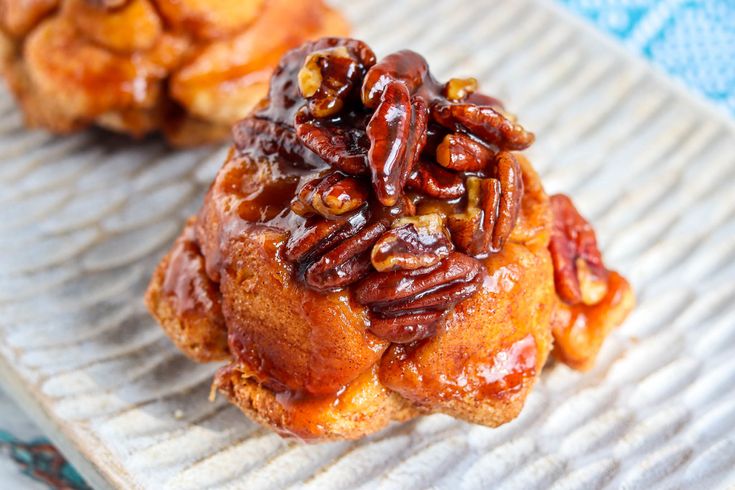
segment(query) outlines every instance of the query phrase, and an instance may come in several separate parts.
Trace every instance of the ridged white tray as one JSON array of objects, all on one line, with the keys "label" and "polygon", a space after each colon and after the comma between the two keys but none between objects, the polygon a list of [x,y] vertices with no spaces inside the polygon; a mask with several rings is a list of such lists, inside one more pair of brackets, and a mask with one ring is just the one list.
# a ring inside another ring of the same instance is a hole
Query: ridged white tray
[{"label": "ridged white tray", "polygon": [[558,365],[546,371],[519,419],[497,430],[464,424],[440,415],[397,425],[363,441],[312,445],[288,442],[252,424],[223,400],[207,402],[212,366],[197,365],[180,356],[144,311],[141,296],[153,267],[190,213],[194,212],[224,154],[222,149],[169,153],[157,141],[138,145],[93,132],[63,139],[25,130],[8,94],[0,94],[0,371],[4,384],[96,487],[168,489],[229,488],[521,488],[709,488],[735,485],[735,159],[734,124],[544,1],[340,1],[356,28],[356,35],[370,42],[380,55],[406,46],[425,54],[438,75],[478,75],[485,90],[502,98],[539,137],[530,153],[549,190],[569,192],[596,226],[609,263],[631,277],[641,303],[627,323],[609,339],[595,369],[583,375]]}]

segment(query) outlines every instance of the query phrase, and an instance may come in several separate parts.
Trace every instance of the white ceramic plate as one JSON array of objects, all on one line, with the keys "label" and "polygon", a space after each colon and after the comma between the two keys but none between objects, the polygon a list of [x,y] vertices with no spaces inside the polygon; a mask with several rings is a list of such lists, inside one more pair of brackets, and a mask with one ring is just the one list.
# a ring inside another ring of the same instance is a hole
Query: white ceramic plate
[{"label": "white ceramic plate", "polygon": [[188,215],[198,207],[204,190],[224,156],[223,149],[169,154],[155,141],[140,146],[94,133],[60,139],[25,130],[9,96],[0,95],[0,371],[5,385],[95,486],[129,488],[383,488],[654,488],[708,488],[735,485],[735,242],[735,128],[730,121],[544,1],[341,1],[341,6],[355,24],[357,35],[372,44],[380,56],[406,46],[425,54],[440,77],[478,75],[485,91],[501,97],[539,137],[530,153],[549,190],[569,192],[595,224],[609,263],[631,277],[641,304],[626,324],[609,339],[595,369],[582,375],[559,365],[547,370],[519,419],[497,430],[468,425],[440,415],[394,426],[363,441],[312,445],[288,442],[252,424],[223,400],[207,402],[212,366],[199,366],[180,356],[144,311],[141,297],[150,273]]}]

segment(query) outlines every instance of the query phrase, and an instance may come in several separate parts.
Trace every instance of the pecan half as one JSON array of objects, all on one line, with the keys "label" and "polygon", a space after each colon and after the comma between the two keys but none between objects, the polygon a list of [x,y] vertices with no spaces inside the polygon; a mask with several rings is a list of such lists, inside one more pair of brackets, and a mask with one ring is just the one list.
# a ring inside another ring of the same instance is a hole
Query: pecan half
[{"label": "pecan half", "polygon": [[287,260],[294,262],[307,262],[323,254],[340,242],[355,235],[359,231],[368,223],[369,212],[366,205],[352,213],[335,220],[327,220],[318,215],[306,219],[292,232],[284,248],[284,255]]},{"label": "pecan half", "polygon": [[359,83],[362,74],[358,62],[344,45],[311,52],[306,58],[303,66],[298,74],[299,91],[308,101],[308,108],[312,115],[318,118],[328,117],[336,114],[342,110],[345,101],[350,94],[355,84]]},{"label": "pecan half", "polygon": [[373,244],[388,230],[388,225],[383,220],[368,225],[357,233],[325,254],[307,269],[305,275],[305,282],[308,287],[320,292],[332,291],[349,285],[361,279],[371,271],[371,263],[369,251]]},{"label": "pecan half", "polygon": [[291,204],[291,209],[297,214],[306,217],[314,214],[318,214],[328,219],[335,219],[364,205],[368,196],[368,192],[360,181],[339,172],[331,172],[325,176],[316,178],[308,181],[298,190]]},{"label": "pecan half", "polygon": [[411,270],[428,267],[436,264],[448,256],[453,249],[453,245],[444,226],[444,219],[438,214],[430,214],[421,216],[400,218],[393,222],[392,229],[383,235],[375,244],[372,249],[371,260],[375,269],[381,272],[399,270]]},{"label": "pecan half", "polygon": [[432,291],[440,287],[457,282],[469,282],[479,274],[483,267],[480,262],[466,255],[453,251],[447,258],[438,265],[414,270],[402,270],[371,275],[356,286],[355,291],[356,299],[360,304],[372,306],[379,309],[393,303],[413,299],[417,296]]},{"label": "pecan half", "polygon": [[493,232],[498,215],[501,195],[501,184],[499,180],[491,178],[468,177],[467,182],[467,205],[465,213],[450,215],[447,219],[447,225],[452,234],[452,238],[458,249],[470,255],[478,257],[486,256],[493,251]]},{"label": "pecan half", "polygon": [[549,247],[554,267],[554,275],[556,290],[559,296],[566,302],[573,305],[582,303],[588,305],[598,304],[607,295],[609,271],[605,267],[598,247],[594,230],[591,226],[579,213],[569,197],[561,194],[551,196],[550,200],[553,214],[552,232]]},{"label": "pecan half", "polygon": [[495,174],[501,185],[502,191],[499,206],[498,215],[493,232],[492,243],[494,252],[501,250],[509,237],[516,223],[520,211],[523,195],[523,184],[521,167],[513,153],[503,151],[498,153]]},{"label": "pecan half", "polygon": [[444,167],[455,171],[474,172],[485,170],[491,163],[495,161],[495,152],[485,145],[477,141],[468,135],[461,133],[455,133],[446,135],[436,151],[436,161]]},{"label": "pecan half", "polygon": [[483,265],[476,260],[461,253],[452,252],[448,257],[438,264],[425,268],[372,274],[356,285],[354,292],[358,302],[371,308],[371,331],[389,341],[402,343],[421,339],[433,334],[436,323],[444,312],[475,293],[481,284]]},{"label": "pecan half", "polygon": [[470,255],[479,257],[500,251],[509,237],[517,220],[520,210],[523,193],[523,185],[520,165],[511,152],[500,152],[497,156],[497,163],[495,171],[496,178],[487,178],[471,177],[467,179],[468,196],[466,212],[449,216],[447,222],[453,238],[459,249]]},{"label": "pecan half", "polygon": [[368,160],[367,156],[370,143],[364,130],[358,129],[362,126],[351,127],[351,125],[338,124],[327,119],[315,119],[305,107],[296,113],[294,121],[297,136],[305,146],[334,168],[349,174],[356,175],[368,173]]},{"label": "pecan half", "polygon": [[367,135],[370,141],[368,156],[374,187],[378,199],[384,206],[393,206],[402,195],[405,183],[426,141],[426,127],[428,120],[426,103],[419,97],[411,98],[406,85],[398,80],[389,83],[381,93],[380,101],[367,127]]},{"label": "pecan half", "polygon": [[405,162],[406,144],[410,131],[411,115],[409,91],[403,83],[393,81],[387,85],[381,95],[379,104],[367,127],[367,134],[371,144],[368,157],[373,178],[373,182],[378,199],[384,206],[391,206],[396,203],[401,194],[400,181],[404,171],[401,165]]},{"label": "pecan half", "polygon": [[444,86],[443,92],[445,97],[451,101],[455,102],[458,101],[462,101],[472,94],[475,93],[478,87],[478,81],[474,78],[468,78],[464,79],[456,78],[451,78]]},{"label": "pecan half", "polygon": [[464,179],[461,175],[448,171],[436,164],[424,161],[419,163],[410,175],[407,181],[407,186],[427,196],[439,199],[450,200],[459,198],[465,194],[465,186]]},{"label": "pecan half", "polygon": [[438,102],[432,105],[431,115],[434,121],[451,130],[456,131],[464,130],[469,132],[489,144],[495,145],[499,148],[505,150],[521,150],[530,146],[535,138],[533,133],[528,132],[521,126],[513,121],[501,112],[497,107],[480,105],[469,103],[454,103]]},{"label": "pecan half", "polygon": [[384,91],[393,81],[402,81],[411,95],[422,85],[429,74],[429,69],[426,60],[419,54],[410,50],[402,50],[385,57],[368,70],[363,81],[361,96],[363,104],[369,108],[376,108],[381,100]]},{"label": "pecan half", "polygon": [[418,162],[421,154],[427,142],[428,110],[428,106],[423,98],[415,96],[411,98],[411,120],[409,136],[406,145],[406,160],[403,166],[403,173],[401,177],[401,189],[405,185],[413,169]]},{"label": "pecan half", "polygon": [[454,304],[471,296],[478,288],[479,283],[473,278],[466,281],[459,281],[455,283],[451,283],[436,291],[426,294],[419,294],[414,298],[377,307],[375,307],[375,311],[388,316],[405,314],[406,311],[424,311],[429,310],[442,311]]},{"label": "pecan half", "polygon": [[371,315],[369,330],[378,337],[396,343],[408,343],[427,338],[434,335],[438,321],[444,313],[440,311],[429,311],[393,317],[383,317],[375,315]]}]

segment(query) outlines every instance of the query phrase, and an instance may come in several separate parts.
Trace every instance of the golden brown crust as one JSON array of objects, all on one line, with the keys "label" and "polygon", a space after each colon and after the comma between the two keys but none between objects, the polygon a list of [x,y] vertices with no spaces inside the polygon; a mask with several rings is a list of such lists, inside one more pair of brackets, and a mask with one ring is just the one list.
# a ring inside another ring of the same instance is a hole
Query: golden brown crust
[{"label": "golden brown crust", "polygon": [[[95,43],[116,52],[131,53],[138,51],[146,51],[153,48],[163,32],[163,24],[151,0],[131,0],[120,8],[112,9],[101,8],[86,0],[64,0],[62,7],[62,16],[72,21],[77,30],[82,36]],[[131,37],[130,32],[136,33]]]},{"label": "golden brown crust", "polygon": [[177,31],[190,32],[196,39],[208,40],[221,38],[235,34],[247,28],[263,11],[266,0],[220,0],[213,2],[206,0],[156,0],[159,10],[166,21]]},{"label": "golden brown crust", "polygon": [[229,366],[219,371],[215,379],[215,386],[249,417],[256,422],[285,436],[293,436],[307,440],[331,440],[356,439],[384,428],[392,421],[406,421],[417,415],[418,411],[402,398],[381,385],[374,370],[369,370],[345,388],[337,399],[338,403],[331,397],[304,402],[294,401],[284,401],[284,397],[256,382],[253,378],[246,375],[236,367]]},{"label": "golden brown crust", "polygon": [[146,294],[145,301],[147,307],[167,335],[182,352],[192,360],[203,363],[229,359],[229,354],[226,339],[226,330],[219,330],[207,319],[186,319],[181,317],[168,299],[164,295],[161,290],[168,261],[166,257],[159,265],[155,272]]},{"label": "golden brown crust", "polygon": [[[247,30],[233,37],[211,43],[202,50],[185,66],[172,76],[170,86],[172,97],[192,115],[222,124],[230,124],[246,116],[255,105],[266,95],[271,72],[284,52],[301,44],[303,39],[320,37],[329,33],[340,35],[346,34],[348,27],[342,18],[334,11],[326,7],[317,11],[309,2],[285,0],[270,0],[265,6],[259,19]],[[284,18],[300,19],[288,30],[280,28]]]}]

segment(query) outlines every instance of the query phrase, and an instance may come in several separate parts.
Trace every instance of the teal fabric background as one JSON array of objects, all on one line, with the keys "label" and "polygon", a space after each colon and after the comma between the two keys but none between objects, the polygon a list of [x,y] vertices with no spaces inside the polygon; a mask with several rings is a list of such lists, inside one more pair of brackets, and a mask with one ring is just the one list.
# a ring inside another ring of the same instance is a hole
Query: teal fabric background
[{"label": "teal fabric background", "polygon": [[589,20],[602,30],[614,36],[631,49],[640,54],[665,71],[728,110],[735,116],[735,0],[557,0],[570,9]]},{"label": "teal fabric background", "polygon": [[68,490],[89,490],[83,479],[44,436],[40,430],[28,419],[21,408],[17,407],[9,397],[0,388],[0,489],[18,490],[42,490],[49,488]]}]

